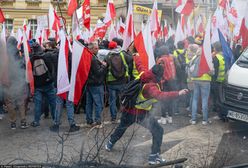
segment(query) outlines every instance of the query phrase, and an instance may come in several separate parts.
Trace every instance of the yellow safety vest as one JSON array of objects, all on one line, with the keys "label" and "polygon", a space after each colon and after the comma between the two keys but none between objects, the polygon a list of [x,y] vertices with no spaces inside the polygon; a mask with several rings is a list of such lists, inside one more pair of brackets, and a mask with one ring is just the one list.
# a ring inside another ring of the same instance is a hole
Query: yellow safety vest
[{"label": "yellow safety vest", "polygon": [[[120,51],[120,55],[126,70],[125,75],[125,77],[129,77],[129,74],[128,69],[129,69],[127,64],[125,58],[124,54],[121,52]],[[109,82],[117,80],[112,74],[110,68],[112,67],[109,66],[107,77],[107,82]]]},{"label": "yellow safety vest", "polygon": [[224,58],[222,54],[218,53],[217,55],[216,53],[216,56],[219,62],[218,72],[218,76],[216,81],[219,82],[223,82],[225,79],[225,62]]},{"label": "yellow safety vest", "polygon": [[[152,109],[153,105],[153,104],[157,102],[157,100],[153,98],[151,99],[146,99],[143,95],[143,91],[146,84],[145,84],[142,89],[138,96],[138,99],[137,97],[135,108],[144,110],[148,111]],[[159,89],[160,91],[160,88],[158,84],[157,85],[157,86]]]},{"label": "yellow safety vest", "polygon": [[[178,57],[178,55],[183,53],[184,53],[185,50],[183,49],[176,49],[173,53],[174,58],[175,57]],[[178,54],[178,53],[179,53],[180,54]]]},{"label": "yellow safety vest", "polygon": [[203,74],[201,77],[195,78],[190,78],[194,81],[211,81],[212,77],[208,74],[207,73]]},{"label": "yellow safety vest", "polygon": [[137,77],[139,77],[140,74],[139,73],[136,67],[135,61],[133,61],[133,67],[132,74],[135,80]]}]

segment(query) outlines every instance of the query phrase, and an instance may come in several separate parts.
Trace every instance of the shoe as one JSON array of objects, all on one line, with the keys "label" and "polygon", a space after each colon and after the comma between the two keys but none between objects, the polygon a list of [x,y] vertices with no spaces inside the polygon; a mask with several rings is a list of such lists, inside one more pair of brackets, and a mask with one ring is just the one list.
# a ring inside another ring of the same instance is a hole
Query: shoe
[{"label": "shoe", "polygon": [[166,123],[167,122],[165,117],[161,117],[158,121],[159,124],[165,125]]},{"label": "shoe", "polygon": [[40,124],[34,121],[30,124],[32,127],[39,127],[40,125]]},{"label": "shoe", "polygon": [[161,157],[158,153],[156,154],[150,154],[149,157],[148,161],[149,165],[152,165],[164,163],[167,161],[165,159],[161,158]]},{"label": "shoe", "polygon": [[172,117],[167,117],[167,122],[170,124],[172,124],[173,120],[172,122]]},{"label": "shoe", "polygon": [[49,131],[55,132],[59,132],[59,125],[57,124],[55,124],[49,128],[51,130]]},{"label": "shoe", "polygon": [[114,145],[110,142],[110,139],[105,146],[105,149],[110,152],[112,149]]},{"label": "shoe", "polygon": [[197,124],[196,123],[196,121],[192,120],[190,120],[190,123],[193,125]]},{"label": "shoe", "polygon": [[99,121],[98,120],[95,124],[95,127],[99,129],[103,128],[103,126],[101,122]]},{"label": "shoe", "polygon": [[111,121],[112,124],[117,124],[119,122],[115,119],[117,118],[112,118]]},{"label": "shoe", "polygon": [[21,122],[21,129],[25,129],[29,127],[29,125],[25,122]]},{"label": "shoe", "polygon": [[11,129],[14,130],[16,129],[16,124],[17,123],[13,122],[11,124]]},{"label": "shoe", "polygon": [[2,114],[0,114],[0,119],[1,121],[4,117],[4,115]]},{"label": "shoe", "polygon": [[210,121],[202,121],[202,125],[207,125],[213,123]]},{"label": "shoe", "polygon": [[75,132],[80,130],[80,126],[78,126],[75,124],[74,124],[70,126],[69,132]]}]

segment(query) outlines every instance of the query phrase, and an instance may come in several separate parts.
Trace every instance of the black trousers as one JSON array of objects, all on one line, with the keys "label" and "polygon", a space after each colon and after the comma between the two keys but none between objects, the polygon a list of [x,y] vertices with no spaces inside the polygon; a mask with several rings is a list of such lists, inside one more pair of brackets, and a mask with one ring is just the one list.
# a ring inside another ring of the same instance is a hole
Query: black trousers
[{"label": "black trousers", "polygon": [[151,132],[152,136],[152,142],[151,153],[153,154],[160,153],[160,148],[162,143],[163,133],[163,129],[157,121],[153,116],[149,115],[149,113],[135,115],[124,112],[123,111],[121,118],[120,124],[119,125],[111,136],[110,142],[113,144],[115,144],[123,135],[129,126],[136,122],[145,128],[146,128]]}]

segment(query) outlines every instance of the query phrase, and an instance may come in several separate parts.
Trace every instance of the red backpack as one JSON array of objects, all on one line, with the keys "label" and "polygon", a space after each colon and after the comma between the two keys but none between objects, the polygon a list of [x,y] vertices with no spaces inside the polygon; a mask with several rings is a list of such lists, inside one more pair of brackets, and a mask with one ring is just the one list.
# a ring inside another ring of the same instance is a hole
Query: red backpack
[{"label": "red backpack", "polygon": [[176,77],[176,69],[174,61],[174,58],[171,56],[162,56],[162,57],[158,59],[157,63],[159,64],[163,63],[161,64],[165,66],[162,67],[164,67],[164,71],[163,80],[170,81],[170,80],[174,80]]}]

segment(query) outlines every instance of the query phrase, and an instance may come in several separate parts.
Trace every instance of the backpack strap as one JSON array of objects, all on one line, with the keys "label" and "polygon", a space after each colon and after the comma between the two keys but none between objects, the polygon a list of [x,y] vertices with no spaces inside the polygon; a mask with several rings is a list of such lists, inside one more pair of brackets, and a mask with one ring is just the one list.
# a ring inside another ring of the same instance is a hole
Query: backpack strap
[{"label": "backpack strap", "polygon": [[124,52],[120,52],[120,55],[126,70],[125,73],[125,77],[129,77],[129,73],[128,69],[129,69],[128,65],[125,59],[125,57],[123,53]]}]

